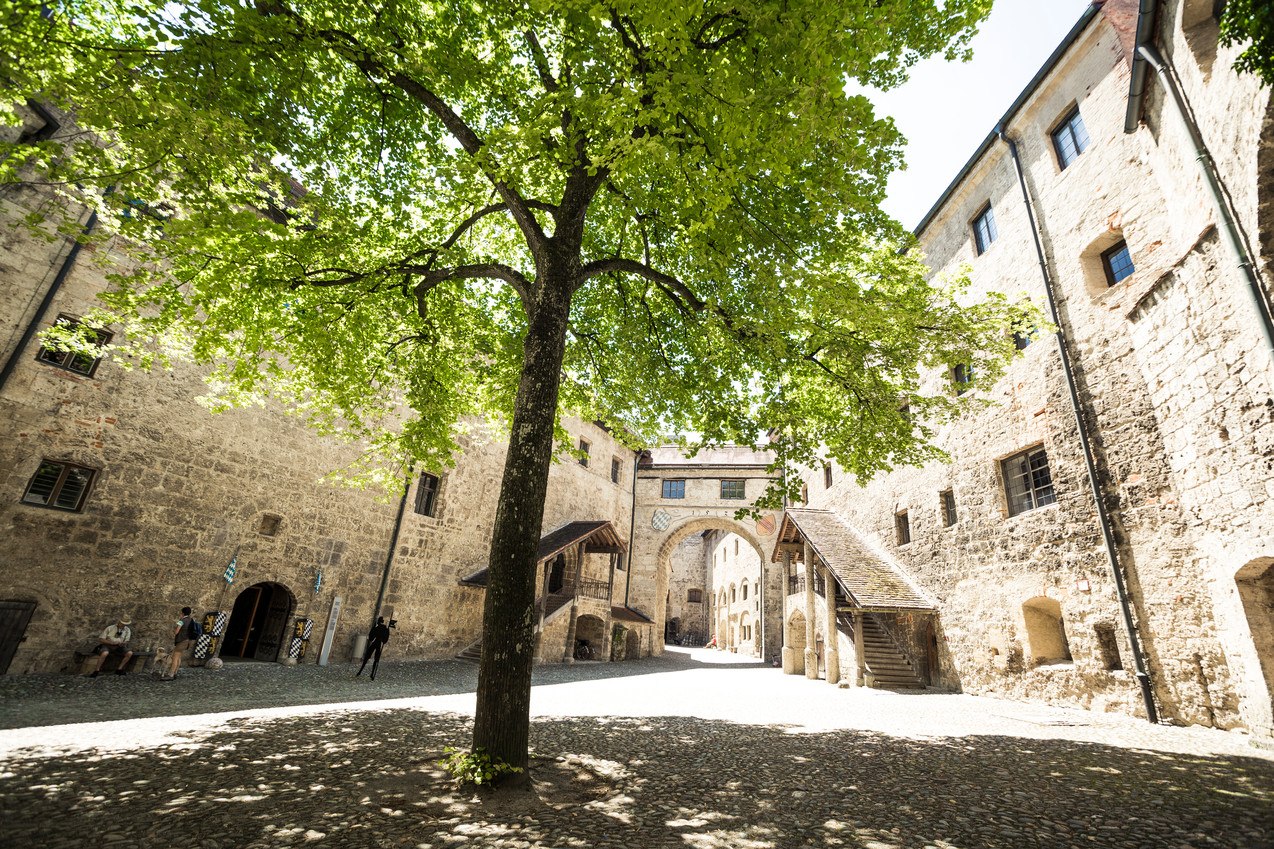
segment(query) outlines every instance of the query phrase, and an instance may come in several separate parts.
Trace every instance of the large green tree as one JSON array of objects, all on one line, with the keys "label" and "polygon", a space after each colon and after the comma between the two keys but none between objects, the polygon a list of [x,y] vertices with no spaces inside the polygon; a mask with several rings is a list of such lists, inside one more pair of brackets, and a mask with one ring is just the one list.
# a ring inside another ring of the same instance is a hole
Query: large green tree
[{"label": "large green tree", "polygon": [[76,123],[50,139],[7,148],[0,180],[20,183],[35,174],[97,204],[118,251],[130,253],[106,299],[111,317],[144,357],[177,350],[212,368],[219,398],[238,404],[266,395],[288,402],[318,427],[361,439],[382,454],[435,465],[451,458],[457,421],[479,415],[508,425],[508,450],[491,547],[474,743],[514,766],[527,765],[535,557],[559,410],[601,418],[642,439],[665,431],[694,432],[708,442],[753,442],[766,430],[789,466],[834,460],[857,476],[930,458],[929,427],[958,410],[952,394],[921,379],[954,363],[971,363],[982,381],[994,380],[1012,351],[1007,329],[1025,313],[1002,298],[968,299],[955,284],[930,284],[906,232],[879,210],[887,176],[900,162],[900,135],[848,86],[895,86],[920,56],[961,53],[990,0],[525,0],[507,3],[484,0],[200,0],[188,3],[9,0],[0,39],[8,101],[41,101],[74,111]]}]

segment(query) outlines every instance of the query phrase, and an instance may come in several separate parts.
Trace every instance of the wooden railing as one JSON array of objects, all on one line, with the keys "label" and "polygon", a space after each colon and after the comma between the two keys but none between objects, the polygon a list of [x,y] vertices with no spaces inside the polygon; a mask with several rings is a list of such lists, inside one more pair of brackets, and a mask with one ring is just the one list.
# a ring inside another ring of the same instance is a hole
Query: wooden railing
[{"label": "wooden railing", "polygon": [[577,582],[576,594],[581,597],[590,598],[608,601],[610,597],[610,588],[608,582],[584,579]]}]

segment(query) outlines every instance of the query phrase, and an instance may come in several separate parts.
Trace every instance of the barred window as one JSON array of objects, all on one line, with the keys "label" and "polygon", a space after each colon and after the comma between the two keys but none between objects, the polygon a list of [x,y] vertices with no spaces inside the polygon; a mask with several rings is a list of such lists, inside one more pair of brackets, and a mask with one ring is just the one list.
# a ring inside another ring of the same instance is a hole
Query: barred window
[{"label": "barred window", "polygon": [[1033,509],[1055,503],[1056,499],[1047,457],[1043,447],[1025,451],[1001,462],[1010,517]]},{"label": "barred window", "polygon": [[67,463],[43,460],[30,481],[22,498],[23,503],[71,512],[81,512],[98,470]]}]

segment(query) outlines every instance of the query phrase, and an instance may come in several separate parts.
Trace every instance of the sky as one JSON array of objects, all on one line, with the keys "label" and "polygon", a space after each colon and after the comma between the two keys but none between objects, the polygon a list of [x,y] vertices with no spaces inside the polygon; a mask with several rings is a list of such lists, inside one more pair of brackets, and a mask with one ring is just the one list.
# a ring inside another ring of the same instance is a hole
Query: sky
[{"label": "sky", "polygon": [[1082,14],[1090,0],[995,0],[993,11],[972,42],[973,58],[967,63],[948,63],[938,58],[916,65],[907,84],[887,93],[870,93],[879,114],[891,115],[908,142],[906,149],[907,169],[892,175],[884,208],[910,230],[915,227]]}]

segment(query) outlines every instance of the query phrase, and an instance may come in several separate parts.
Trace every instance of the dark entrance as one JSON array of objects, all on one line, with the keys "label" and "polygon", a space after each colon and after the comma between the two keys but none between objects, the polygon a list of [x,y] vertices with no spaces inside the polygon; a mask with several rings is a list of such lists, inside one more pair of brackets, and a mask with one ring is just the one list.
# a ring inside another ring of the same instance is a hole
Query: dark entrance
[{"label": "dark entrance", "polygon": [[271,662],[277,660],[284,641],[284,633],[295,604],[294,596],[285,586],[275,583],[260,583],[244,589],[236,599],[226,630],[220,656],[224,659],[242,658]]},{"label": "dark entrance", "polygon": [[6,673],[19,645],[25,638],[26,628],[36,607],[34,602],[10,600],[0,600],[0,674]]},{"label": "dark entrance", "polygon": [[549,594],[558,593],[563,589],[565,581],[565,559],[563,555],[559,554],[552,564],[549,575],[548,590]]}]

